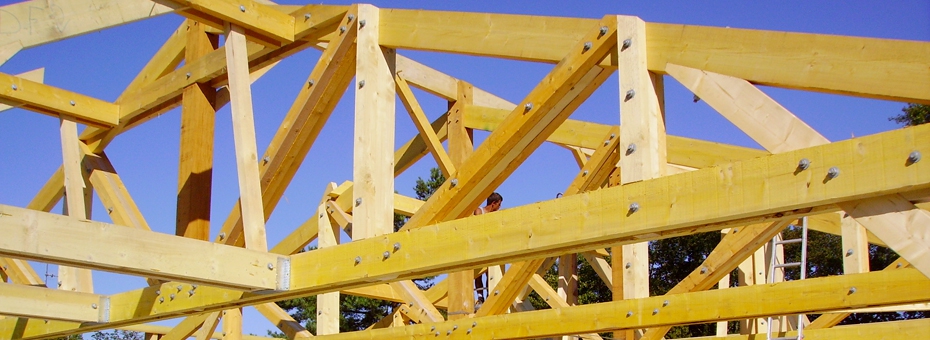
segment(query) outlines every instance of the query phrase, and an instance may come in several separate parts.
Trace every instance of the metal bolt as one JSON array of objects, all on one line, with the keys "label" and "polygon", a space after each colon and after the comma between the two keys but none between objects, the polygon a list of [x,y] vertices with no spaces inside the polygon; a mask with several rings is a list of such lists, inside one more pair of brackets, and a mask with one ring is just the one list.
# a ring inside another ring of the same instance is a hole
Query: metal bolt
[{"label": "metal bolt", "polygon": [[436,326],[435,328],[435,326],[431,326],[431,330],[430,328],[431,331],[435,331]]},{"label": "metal bolt", "polygon": [[225,233],[221,232],[219,235],[219,239],[221,240],[225,239],[226,235]]},{"label": "metal bolt", "polygon": [[359,256],[358,255],[355,259],[355,264],[360,264],[360,263],[362,260],[363,259]]},{"label": "metal bolt", "polygon": [[604,146],[610,145],[609,144],[610,140],[605,140],[604,142]]},{"label": "metal bolt", "polygon": [[197,289],[198,287],[198,285],[194,284],[192,284],[191,287],[193,289]]},{"label": "metal bolt", "polygon": [[435,336],[437,337],[441,334],[439,332],[435,332]]},{"label": "metal bolt", "polygon": [[632,43],[631,39],[626,39],[622,42],[622,46],[621,50],[624,50],[630,47]]},{"label": "metal bolt", "polygon": [[635,95],[635,91],[632,89],[631,89],[626,92],[625,100],[631,100]]},{"label": "metal bolt", "polygon": [[633,314],[633,312],[632,311],[628,311],[626,315],[627,317],[631,317]]},{"label": "metal bolt", "polygon": [[365,85],[365,80],[360,80],[358,83],[358,87],[361,88],[363,88]]},{"label": "metal bolt", "polygon": [[801,170],[806,170],[809,168],[810,164],[810,160],[806,158],[804,158],[799,161],[797,168]]},{"label": "metal bolt", "polygon": [[701,99],[698,95],[694,94],[692,99],[694,104],[695,103],[696,103],[700,101]]},{"label": "metal bolt", "polygon": [[356,206],[360,206],[362,202],[362,198],[356,198],[355,203]]},{"label": "metal bolt", "polygon": [[526,103],[524,107],[525,111],[529,111],[532,110],[533,106],[533,104],[531,103]]},{"label": "metal bolt", "polygon": [[159,297],[159,302],[164,302],[164,297]]},{"label": "metal bolt", "polygon": [[161,294],[160,290],[156,290],[156,295],[160,295]]},{"label": "metal bolt", "polygon": [[269,263],[268,262],[267,267],[269,270],[273,270],[274,269],[274,265],[271,263]]},{"label": "metal bolt", "polygon": [[477,322],[473,322],[472,327],[476,327],[477,326]]},{"label": "metal bolt", "polygon": [[399,251],[400,247],[401,249],[401,244],[398,242],[396,242],[393,246],[394,252]]},{"label": "metal bolt", "polygon": [[902,263],[897,263],[896,266],[896,268],[901,268],[903,266]]},{"label": "metal bolt", "polygon": [[669,300],[664,300],[663,305],[661,306],[665,307],[669,305]]},{"label": "metal bolt", "polygon": [[311,14],[308,13],[304,15],[305,20],[309,20],[311,18]]},{"label": "metal bolt", "polygon": [[186,78],[190,78],[192,76],[190,72],[187,72],[186,74]]},{"label": "metal bolt", "polygon": [[107,207],[108,213],[112,213],[114,209],[112,207],[108,207],[108,209]]},{"label": "metal bolt", "polygon": [[240,9],[241,12],[245,12],[246,10],[245,6],[244,5],[240,5],[239,9]]},{"label": "metal bolt", "polygon": [[345,26],[341,26],[339,29],[340,33],[345,33],[346,29],[346,27]]},{"label": "metal bolt", "polygon": [[846,255],[847,257],[853,255],[854,251],[853,249],[848,249],[846,253]]},{"label": "metal bolt", "polygon": [[270,157],[266,156],[263,159],[264,162],[266,163],[270,162]]},{"label": "metal bolt", "polygon": [[390,256],[390,252],[386,251],[383,254],[383,258],[386,259],[388,259]]},{"label": "metal bolt", "polygon": [[612,133],[612,135],[611,133],[609,139],[611,139],[615,138],[615,134]]},{"label": "metal bolt", "polygon": [[77,103],[73,100],[71,100],[70,103],[71,106],[75,106],[76,104]]},{"label": "metal bolt", "polygon": [[312,79],[311,78],[308,82],[308,87],[312,87],[315,83],[316,82]]},{"label": "metal bolt", "polygon": [[366,19],[365,21],[364,19],[359,21],[359,28],[363,28],[366,24]]},{"label": "metal bolt", "polygon": [[700,273],[703,274],[707,273],[708,269],[707,267],[702,267]]},{"label": "metal bolt", "polygon": [[909,165],[920,161],[922,156],[920,152],[918,151],[914,151],[909,154],[907,161]]},{"label": "metal bolt", "polygon": [[453,187],[457,186],[458,182],[458,180],[456,179],[452,179],[450,182],[451,187]]},{"label": "metal bolt", "polygon": [[838,167],[831,167],[828,171],[827,176],[828,174],[828,178],[835,178],[839,176],[840,175],[840,171]]},{"label": "metal bolt", "polygon": [[599,37],[604,35],[607,34],[608,30],[608,27],[606,26],[601,26],[600,29],[599,33]]},{"label": "metal bolt", "polygon": [[472,332],[472,329],[468,329],[466,333],[469,334]]},{"label": "metal bolt", "polygon": [[627,262],[625,265],[625,268],[629,269],[630,267],[631,269],[631,262]]},{"label": "metal bolt", "polygon": [[189,296],[193,297],[192,296],[196,293],[195,292],[193,289],[189,291]]},{"label": "metal bolt", "polygon": [[96,303],[92,303],[91,306],[93,309],[97,309],[98,307]]},{"label": "metal bolt", "polygon": [[355,15],[351,14],[349,14],[347,18],[348,18],[348,22],[352,22],[355,18]]},{"label": "metal bolt", "polygon": [[452,331],[450,330],[448,330],[447,333],[447,335],[451,335]]},{"label": "metal bolt", "polygon": [[170,296],[169,296],[171,300],[174,300],[175,298],[175,294],[170,294]]},{"label": "metal bolt", "polygon": [[848,292],[849,294],[853,294],[856,293],[856,287],[851,287]]},{"label": "metal bolt", "polygon": [[176,287],[178,291],[179,292],[183,289],[182,285],[179,285]]},{"label": "metal bolt", "polygon": [[733,234],[738,233],[739,229],[737,228],[733,228],[733,233],[735,233]]},{"label": "metal bolt", "polygon": [[453,325],[453,330],[457,330],[458,326],[457,325]]},{"label": "metal bolt", "polygon": [[653,315],[655,315],[659,313],[659,310],[658,309],[654,309],[653,311]]},{"label": "metal bolt", "polygon": [[583,176],[587,176],[588,174],[588,170],[584,170],[583,172]]},{"label": "metal bolt", "polygon": [[629,144],[626,150],[626,154],[629,155],[635,152],[636,151],[636,147],[635,143],[630,143],[632,144]]},{"label": "metal bolt", "polygon": [[495,297],[497,294],[498,296],[500,292],[499,290],[495,290],[494,293]]},{"label": "metal bolt", "polygon": [[589,50],[593,47],[593,44],[590,42],[585,42],[583,46],[583,52],[587,52]]},{"label": "metal bolt", "polygon": [[12,86],[12,90],[14,90],[14,91],[18,89],[17,86],[18,85],[13,84]]},{"label": "metal bolt", "polygon": [[629,211],[630,213],[634,213],[638,211],[640,207],[638,203],[634,202],[629,205]]}]

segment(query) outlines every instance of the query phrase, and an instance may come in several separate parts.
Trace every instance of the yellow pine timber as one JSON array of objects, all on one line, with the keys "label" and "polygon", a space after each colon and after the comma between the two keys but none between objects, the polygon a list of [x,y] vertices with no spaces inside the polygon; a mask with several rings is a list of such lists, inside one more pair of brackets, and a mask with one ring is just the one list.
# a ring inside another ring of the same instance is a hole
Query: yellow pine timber
[{"label": "yellow pine timber", "polygon": [[160,340],[185,340],[192,336],[204,322],[208,320],[213,313],[204,313],[204,314],[192,316],[184,319],[181,322],[160,338]]},{"label": "yellow pine timber", "polygon": [[[741,78],[756,84],[908,102],[930,103],[930,93],[922,90],[930,87],[930,71],[925,66],[930,50],[930,43],[926,42],[756,30],[672,24],[646,23],[646,41],[649,71],[663,74],[667,63],[671,63]],[[597,19],[585,19],[480,13],[455,13],[419,10],[394,10],[383,12],[386,30],[382,34],[382,44],[395,48],[436,51],[555,63],[596,23]],[[861,51],[850,55],[851,50]]]},{"label": "yellow pine timber", "polygon": [[714,109],[772,153],[778,153],[793,150],[796,145],[817,145],[830,142],[818,133],[782,106],[746,80],[724,75],[668,63],[666,72],[680,82]]},{"label": "yellow pine timber", "polygon": [[[149,277],[241,289],[275,289],[277,281],[276,270],[268,270],[268,264],[277,265],[279,255],[206,243],[174,236],[59,215],[0,205],[0,227],[7,236],[0,240],[0,253],[7,256],[124,273]],[[73,242],[81,243],[83,247],[44,247],[39,245],[67,244]],[[140,249],[158,249],[159,255],[141,254],[131,250]],[[192,257],[202,261],[189,261]]]},{"label": "yellow pine timber", "polygon": [[[329,339],[400,339],[430,337],[437,331],[445,336],[447,330],[454,330],[445,338],[452,339],[493,338],[500,339],[535,338],[564,335],[690,323],[703,323],[721,320],[732,320],[745,317],[761,317],[781,312],[804,313],[855,306],[896,304],[900,301],[924,301],[930,299],[930,291],[920,288],[926,284],[926,278],[914,269],[908,269],[886,273],[869,273],[810,279],[802,282],[796,281],[693,293],[645,298],[554,309],[476,318],[460,322],[451,321],[435,324],[420,324],[403,327],[348,333]],[[789,304],[784,301],[784,296],[807,296]],[[899,294],[903,290],[914,294]],[[857,288],[851,293],[851,287]]]},{"label": "yellow pine timber", "polygon": [[242,321],[243,321],[241,308],[233,308],[222,311],[222,327],[224,335],[223,340],[242,340],[243,333],[242,332]]},{"label": "yellow pine timber", "polygon": [[608,133],[603,136],[601,145],[595,149],[594,153],[587,161],[565,191],[566,195],[595,189],[604,184],[620,157],[618,150],[620,143],[620,129],[615,126],[610,129]]},{"label": "yellow pine timber", "polygon": [[[429,153],[426,143],[420,135],[413,137],[396,150],[394,156],[395,161],[394,170],[395,177],[402,173],[420,159]],[[447,113],[443,113],[430,124],[438,139],[442,142],[448,138],[448,117]]]},{"label": "yellow pine timber", "polygon": [[[810,323],[810,325],[805,327],[805,329],[824,329],[832,327],[838,324],[851,314],[848,312],[838,312],[836,313],[825,313]],[[907,268],[911,265],[906,260],[899,258],[882,270],[886,271]]]},{"label": "yellow pine timber", "polygon": [[[144,324],[140,325],[134,325],[116,328],[123,330],[156,335],[163,335],[170,331],[172,327],[154,325],[152,324]],[[198,330],[198,340],[204,340],[211,339],[222,340],[223,337],[222,332],[216,332],[215,330],[209,335],[209,338],[205,337],[202,339],[199,337],[200,333]],[[243,340],[269,340],[272,338],[250,335],[243,335]]]},{"label": "yellow pine timber", "polygon": [[[15,75],[17,77],[28,80],[38,83],[44,83],[44,76],[45,68],[39,68],[34,70]],[[0,112],[13,108],[13,106],[8,105],[0,103]]]},{"label": "yellow pine timber", "polygon": [[[885,242],[892,249],[909,262],[912,266],[930,278],[930,212],[919,208],[899,195],[890,195],[853,202],[839,203],[839,207]],[[909,165],[916,168],[919,163]]]},{"label": "yellow pine timber", "polygon": [[225,47],[229,85],[233,131],[236,154],[240,203],[245,243],[245,248],[263,251],[268,250],[265,226],[265,216],[263,206],[261,188],[257,163],[258,157],[255,134],[251,89],[249,77],[248,58],[243,30],[237,25],[227,24]]},{"label": "yellow pine timber", "polygon": [[415,319],[427,322],[440,322],[445,320],[430,300],[423,294],[410,293],[420,291],[418,287],[410,280],[389,283],[390,285],[398,295],[402,296],[407,304],[406,308],[412,312],[407,315],[413,314],[418,316]]},{"label": "yellow pine timber", "polygon": [[[460,80],[456,82],[457,87],[455,100],[449,102],[448,119],[448,131],[450,160],[456,168],[461,167],[474,153],[473,131],[465,126],[464,117],[464,112],[472,100],[473,88],[469,83]],[[449,273],[447,279],[448,283],[446,287],[447,299],[449,308],[447,313],[449,320],[463,319],[475,313],[476,287],[473,272],[468,270]],[[486,295],[481,292],[476,292],[479,297]]]},{"label": "yellow pine timber", "polygon": [[180,14],[184,15],[189,18],[222,30],[226,22],[244,28],[244,34],[260,43],[274,47],[280,46],[285,43],[294,41],[295,18],[276,9],[253,0],[157,0],[155,1],[180,10]]},{"label": "yellow pine timber", "polygon": [[848,216],[841,217],[843,263],[844,273],[862,273],[870,271],[869,258],[869,247],[866,229],[852,218]]},{"label": "yellow pine timber", "polygon": [[[19,328],[24,339],[57,336],[156,320],[171,315],[219,310],[234,305],[248,305],[368,285],[373,282],[401,280],[502,263],[668,237],[781,219],[834,209],[837,202],[856,200],[883,194],[917,192],[923,197],[930,186],[930,174],[895,162],[893,167],[882,163],[885,156],[911,150],[930,153],[930,126],[924,125],[744,161],[580,194],[447,222],[407,232],[397,233],[291,256],[292,272],[316,272],[311,276],[291,276],[291,291],[258,295],[202,286],[194,299],[178,299],[160,304],[153,310],[156,289],[172,287],[173,283],[112,295],[111,323],[105,326],[52,322],[29,322]],[[824,155],[840,156],[832,165],[843,169],[843,176],[825,183],[821,180],[828,170]],[[383,262],[382,253],[397,242],[418,247],[404,247]],[[16,324],[7,320],[0,320],[0,338],[7,338]],[[812,159],[811,167],[798,175],[794,173],[799,158]],[[626,217],[627,201],[637,200],[642,208],[636,213]],[[892,301],[887,304],[907,304],[913,301]],[[490,247],[491,240],[507,247]],[[353,267],[356,255],[363,260]],[[790,311],[779,308],[776,312],[795,313]],[[3,207],[0,212],[7,213],[9,208]],[[777,190],[763,190],[766,186]]]},{"label": "yellow pine timber", "polygon": [[0,46],[0,66],[1,66],[12,58],[16,54],[23,49],[22,45],[19,41],[14,41]]},{"label": "yellow pine timber", "polygon": [[[339,333],[340,305],[340,293],[338,292],[330,292],[317,295],[316,304],[317,315],[316,316],[316,330],[319,335]],[[340,230],[339,226],[333,224],[326,210],[325,204],[319,204],[317,213],[319,236],[318,245],[319,249],[330,247],[337,246],[339,241]]]},{"label": "yellow pine timber", "polygon": [[213,335],[220,321],[220,312],[212,312],[205,320],[198,331],[195,334],[195,340],[206,340],[210,339],[210,336]]},{"label": "yellow pine timber", "polygon": [[[62,115],[60,119],[60,138],[63,160],[65,195],[64,214],[80,220],[90,219],[89,202],[85,198],[85,191],[87,186],[81,164],[81,152],[77,132],[77,125],[70,116]],[[66,266],[58,266],[57,289],[93,293],[92,275],[89,269]]]},{"label": "yellow pine timber", "polygon": [[60,166],[50,177],[39,191],[26,207],[29,209],[47,212],[51,211],[54,208],[64,195],[64,169]]},{"label": "yellow pine timber", "polygon": [[480,309],[475,313],[475,317],[500,314],[506,311],[513,303],[517,296],[543,264],[547,260],[544,258],[522,262],[514,263],[503,276],[498,288],[493,293],[489,294],[487,299]]},{"label": "yellow pine timber", "polygon": [[145,0],[30,0],[0,7],[0,12],[4,12],[4,18],[0,26],[0,47],[13,43],[18,43],[21,48],[28,48],[111,27],[172,12],[171,8]]},{"label": "yellow pine timber", "polygon": [[[917,339],[930,337],[930,320],[926,319],[872,323],[834,327],[827,329],[813,329],[805,328],[803,334],[805,340],[831,340],[835,339],[854,340],[872,340]],[[707,337],[687,338],[687,340],[755,340],[760,338],[761,334],[752,334],[750,335],[730,335],[719,337]],[[797,337],[797,332],[792,331],[784,333],[773,333],[773,337],[790,338]]]},{"label": "yellow pine timber", "polygon": [[432,154],[443,173],[446,178],[450,178],[455,169],[439,138],[432,129],[430,123],[415,97],[410,87],[402,74],[398,73],[395,79],[398,93],[400,98],[418,131],[419,135],[423,137],[428,149]]},{"label": "yellow pine timber", "polygon": [[36,286],[45,286],[45,284],[29,263],[23,260],[3,257],[0,257],[0,267],[4,273],[9,277],[11,283]]},{"label": "yellow pine timber", "polygon": [[[416,228],[469,215],[520,163],[528,157],[577,106],[594,91],[588,88],[596,88],[608,72],[600,72],[594,69],[597,63],[607,55],[616,42],[614,36],[616,29],[612,23],[614,18],[606,17],[603,24],[610,28],[606,34],[600,34],[600,23],[573,47],[563,61],[551,71],[544,82],[537,85],[525,99],[486,140],[464,164],[457,167],[456,177],[458,184],[453,188],[448,180],[407,223],[403,229]],[[591,42],[591,48],[585,50],[584,44]]]},{"label": "yellow pine timber", "polygon": [[[348,30],[328,45],[307,80],[307,86],[302,87],[290,108],[284,120],[266,150],[259,165],[263,204],[266,219],[271,214],[300,165],[350,82],[354,73],[355,57],[355,30]],[[241,233],[242,223],[240,212],[240,204],[237,202],[224,223],[221,232],[226,234],[225,244],[242,245]],[[340,17],[356,13],[354,9],[347,13],[343,13]]]},{"label": "yellow pine timber", "polygon": [[0,73],[0,102],[7,105],[14,106],[55,117],[68,116],[77,123],[102,127],[111,127],[119,124],[119,107],[111,103],[87,96],[8,74]]},{"label": "yellow pine timber", "polygon": [[101,295],[81,292],[74,292],[43,287],[35,287],[17,284],[0,284],[0,315],[28,318],[91,322],[98,322],[102,314],[99,308],[103,305],[105,297]]},{"label": "yellow pine timber", "polygon": [[613,282],[612,272],[612,268],[605,258],[598,256],[594,256],[593,252],[584,252],[580,253],[591,266],[592,268],[604,283],[608,286],[612,286]]}]

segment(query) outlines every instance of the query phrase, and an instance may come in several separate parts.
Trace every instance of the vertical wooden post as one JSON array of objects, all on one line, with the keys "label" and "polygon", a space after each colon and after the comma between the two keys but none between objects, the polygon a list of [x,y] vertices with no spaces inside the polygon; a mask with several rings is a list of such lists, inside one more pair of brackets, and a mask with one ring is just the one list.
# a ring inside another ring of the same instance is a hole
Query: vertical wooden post
[{"label": "vertical wooden post", "polygon": [[242,340],[242,312],[241,308],[231,308],[233,309],[223,310],[222,321],[224,335],[223,340]]},{"label": "vertical wooden post", "polygon": [[[578,290],[578,282],[577,263],[578,259],[576,253],[564,255],[559,257],[558,268],[558,279],[557,292],[560,298],[564,299],[569,306],[573,306],[577,304]],[[574,336],[562,336],[562,340],[578,339]]]},{"label": "vertical wooden post", "polygon": [[[458,90],[457,100],[451,104],[448,116],[448,141],[449,155],[455,168],[459,169],[474,151],[473,138],[473,131],[465,126],[465,108],[472,103],[473,85],[458,80]],[[475,280],[473,270],[449,273],[448,304],[448,319],[453,320],[465,318],[470,314],[475,313]],[[454,179],[455,173],[452,178],[446,180]]]},{"label": "vertical wooden post", "polygon": [[[336,291],[328,293],[317,295],[317,335],[339,334],[339,322],[340,310],[339,305],[340,293]],[[325,203],[321,203],[318,208],[318,244],[319,248],[331,247],[338,245],[339,231],[339,227],[331,222]]]},{"label": "vertical wooden post", "polygon": [[[203,240],[210,240],[210,216],[212,181],[212,173],[216,91],[206,83],[191,84],[183,90],[182,99],[178,184],[176,230],[176,235]],[[187,20],[187,43],[185,51],[185,60],[190,63],[215,50],[218,44],[218,39],[216,35],[205,33],[203,24],[192,20]]]},{"label": "vertical wooden post", "polygon": [[264,251],[268,250],[265,230],[263,206],[259,176],[254,123],[246,41],[241,27],[227,23],[225,49],[229,82],[230,102],[237,162],[238,178],[246,248]]},{"label": "vertical wooden post", "polygon": [[[666,164],[665,120],[663,107],[664,93],[662,77],[650,74],[646,66],[646,37],[644,21],[636,17],[617,16],[617,59],[620,87],[621,126],[619,152],[621,156],[618,165],[621,169],[620,185],[659,177],[664,175]],[[643,242],[613,248],[612,253],[615,260],[613,267],[613,293],[614,300],[649,297],[648,243]],[[640,332],[631,330],[615,333],[615,337],[623,337],[629,340],[642,336]],[[629,194],[630,204],[636,203],[637,195],[644,195],[648,193]],[[635,214],[636,209],[648,209],[648,207],[630,208],[630,214]]]},{"label": "vertical wooden post", "polygon": [[[64,214],[80,219],[87,218],[86,214],[85,187],[84,177],[81,167],[81,153],[78,142],[77,126],[72,117],[60,116],[60,131],[63,162],[65,194]],[[59,266],[58,275],[58,289],[92,293],[93,289],[92,275],[90,270],[64,266]]]},{"label": "vertical wooden post", "polygon": [[841,219],[841,228],[844,274],[865,273],[870,271],[868,238],[866,230],[863,226],[847,215],[844,215]]},{"label": "vertical wooden post", "polygon": [[358,19],[348,24],[358,26],[357,40],[355,128],[354,165],[353,176],[354,180],[353,239],[363,239],[393,232],[393,199],[394,187],[393,164],[394,159],[395,83],[394,77],[396,52],[392,49],[382,48],[379,43],[379,8],[369,5],[358,5]]}]

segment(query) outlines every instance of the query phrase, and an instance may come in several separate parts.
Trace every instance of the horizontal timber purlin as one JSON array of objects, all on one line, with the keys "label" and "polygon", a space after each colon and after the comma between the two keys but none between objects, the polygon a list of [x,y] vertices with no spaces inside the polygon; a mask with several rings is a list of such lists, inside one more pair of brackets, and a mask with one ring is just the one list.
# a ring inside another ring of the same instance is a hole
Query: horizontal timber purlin
[{"label": "horizontal timber purlin", "polygon": [[[866,273],[734,288],[668,296],[659,296],[569,307],[474,318],[457,322],[429,323],[320,337],[320,339],[387,339],[430,338],[439,333],[446,339],[521,339],[600,332],[643,327],[698,323],[766,316],[779,313],[795,314],[837,309],[847,306],[886,305],[904,301],[930,301],[930,290],[924,289],[927,279],[914,269],[905,269],[889,273]],[[804,297],[786,302],[785,296]]]},{"label": "horizontal timber purlin", "polygon": [[[291,273],[316,273],[312,275],[291,275],[290,291],[257,294],[202,286],[193,297],[156,302],[156,291],[174,289],[175,283],[111,295],[111,323],[105,326],[31,322],[17,329],[15,320],[0,320],[0,339],[9,339],[14,329],[25,338],[45,338],[223,309],[370,285],[375,282],[389,282],[513,261],[606,247],[766,221],[823,210],[836,210],[835,203],[894,193],[919,192],[924,195],[930,187],[930,173],[923,162],[905,166],[903,162],[890,161],[896,154],[904,158],[913,150],[930,154],[930,124],[688,172],[509,209],[491,214],[475,216],[291,256]],[[843,175],[828,181],[823,181],[830,166],[842,168]],[[802,157],[811,160],[810,169],[795,174],[797,163]],[[395,242],[403,246],[387,260],[382,258],[383,251],[390,251]],[[628,217],[626,213],[629,202],[638,202],[641,209]],[[826,165],[822,155],[831,155],[838,162]],[[359,265],[353,264],[356,256],[362,257]]]},{"label": "horizontal timber purlin", "polygon": [[[930,68],[926,67],[930,50],[930,44],[924,42],[757,30],[654,23],[646,22],[648,71],[664,74],[666,64],[671,63],[737,77],[757,84],[908,102],[930,103]],[[480,13],[456,13],[420,10],[383,9],[381,15],[384,28],[381,35],[382,45],[400,49],[414,49],[556,63],[598,20],[590,19]]]}]

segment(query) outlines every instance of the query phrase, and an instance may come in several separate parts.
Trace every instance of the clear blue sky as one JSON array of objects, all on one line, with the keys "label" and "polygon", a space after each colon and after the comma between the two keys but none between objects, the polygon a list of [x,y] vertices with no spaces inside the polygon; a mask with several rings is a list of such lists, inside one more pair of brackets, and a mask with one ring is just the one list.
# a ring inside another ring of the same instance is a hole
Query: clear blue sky
[{"label": "clear blue sky", "polygon": [[[372,1],[381,8],[405,8],[599,18],[607,14],[636,15],[645,21],[913,40],[930,41],[930,1],[919,1],[567,1]],[[0,67],[0,72],[14,74],[45,66],[45,83],[109,101],[114,100],[184,18],[167,15],[23,51]],[[118,138],[106,151],[150,225],[157,231],[173,234],[174,228],[180,110],[174,110]],[[25,206],[61,161],[57,118],[16,109],[0,113],[0,204]],[[354,91],[351,86],[267,225],[270,244],[274,244],[312,214],[326,183],[350,180]],[[897,128],[887,118],[899,113],[904,104],[900,103],[769,88],[763,90],[831,140],[841,140]],[[418,52],[399,52],[514,102],[520,101],[553,65]],[[260,153],[266,148],[303,81],[320,53],[311,49],[286,60],[253,85],[257,142]],[[563,190],[578,170],[568,150],[546,143],[498,189],[505,197],[504,208],[550,199]],[[703,103],[692,103],[692,95],[671,78],[665,81],[668,133],[752,147],[759,146]],[[213,204],[214,235],[239,195],[228,106],[217,114]],[[605,83],[571,118],[614,124],[619,123],[616,75]],[[144,281],[111,274],[95,274],[97,291],[105,294],[139,288]],[[415,178],[426,175],[435,163],[428,157],[396,179],[397,191],[412,196]],[[445,111],[445,102],[419,91],[415,92],[431,120]],[[397,143],[403,143],[416,132],[398,102]],[[272,325],[253,312],[247,312],[246,332],[263,335]],[[94,219],[109,222],[104,209],[95,198]],[[475,132],[479,140],[487,134]],[[291,0],[279,3],[303,3]],[[36,267],[42,274],[45,266]]]}]

